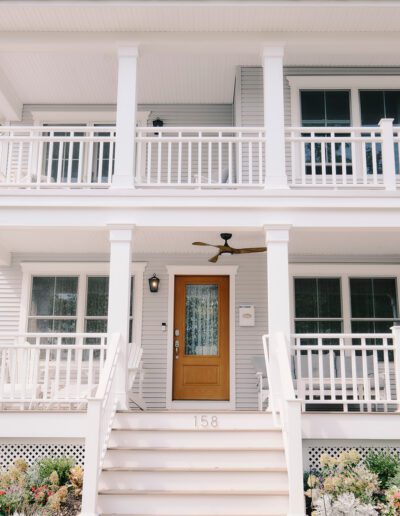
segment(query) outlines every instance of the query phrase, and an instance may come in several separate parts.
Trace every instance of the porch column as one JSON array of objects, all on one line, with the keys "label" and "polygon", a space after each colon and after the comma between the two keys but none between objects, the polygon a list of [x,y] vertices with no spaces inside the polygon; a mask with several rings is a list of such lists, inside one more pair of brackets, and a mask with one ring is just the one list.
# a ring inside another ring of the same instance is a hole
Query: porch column
[{"label": "porch column", "polygon": [[285,163],[285,139],[284,116],[284,97],[283,74],[283,62],[284,48],[280,47],[265,47],[262,53],[263,75],[264,101],[264,123],[266,143],[265,148],[266,155],[265,159],[266,173],[265,188],[288,188]]},{"label": "porch column", "polygon": [[113,187],[119,188],[134,187],[135,167],[136,124],[137,102],[137,78],[138,46],[125,46],[118,49],[118,83],[117,98],[116,131],[115,168],[112,183]]},{"label": "porch column", "polygon": [[133,230],[132,226],[110,226],[109,238],[110,242],[110,263],[109,286],[108,323],[108,334],[121,333],[123,341],[123,347],[120,352],[117,370],[119,408],[124,409],[128,408],[127,381],[127,376],[129,328],[130,290],[131,280],[132,238]]},{"label": "porch column", "polygon": [[268,329],[269,336],[280,332],[284,333],[286,338],[290,335],[290,304],[289,271],[288,247],[289,237],[289,226],[277,226],[273,227],[265,226],[267,253],[267,269]]}]

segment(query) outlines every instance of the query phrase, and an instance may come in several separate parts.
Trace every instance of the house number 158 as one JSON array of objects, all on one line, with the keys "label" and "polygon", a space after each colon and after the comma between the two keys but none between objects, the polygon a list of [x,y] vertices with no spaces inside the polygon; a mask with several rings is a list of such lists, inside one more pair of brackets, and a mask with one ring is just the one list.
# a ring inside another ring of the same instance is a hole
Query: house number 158
[{"label": "house number 158", "polygon": [[194,416],[195,422],[195,427],[198,428],[217,428],[218,426],[218,420],[217,416],[209,416],[205,415],[197,416],[198,415]]}]

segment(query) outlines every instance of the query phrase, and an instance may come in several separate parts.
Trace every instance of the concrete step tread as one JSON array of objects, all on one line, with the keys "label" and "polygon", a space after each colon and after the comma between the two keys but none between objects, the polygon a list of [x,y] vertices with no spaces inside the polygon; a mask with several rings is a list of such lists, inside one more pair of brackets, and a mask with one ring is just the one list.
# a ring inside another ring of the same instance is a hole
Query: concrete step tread
[{"label": "concrete step tread", "polygon": [[285,451],[282,445],[278,446],[247,447],[181,447],[177,447],[173,446],[169,447],[140,446],[139,447],[123,446],[108,446],[106,450],[115,451],[113,450],[134,451],[139,451],[143,450],[148,451],[171,451],[178,452],[176,451],[189,452],[187,451],[194,452],[220,452],[246,452],[251,451],[251,452],[280,451]]},{"label": "concrete step tread", "polygon": [[182,428],[154,427],[142,428],[134,428],[124,427],[122,428],[114,426],[112,428],[112,432],[157,432],[198,433],[234,433],[238,432],[243,433],[276,432],[282,432],[282,429],[277,427],[253,428],[224,428],[202,429],[203,428],[196,429],[192,428],[188,429]]},{"label": "concrete step tread", "polygon": [[219,472],[258,473],[268,472],[275,473],[286,473],[288,468],[282,467],[262,467],[258,468],[256,467],[218,467],[177,467],[127,467],[111,466],[109,467],[103,467],[101,471],[114,472],[183,472],[187,473],[208,472]]},{"label": "concrete step tread", "polygon": [[285,496],[289,494],[288,489],[274,489],[270,490],[266,489],[262,491],[250,491],[225,490],[217,491],[203,490],[195,491],[191,490],[186,491],[182,490],[145,490],[123,489],[104,489],[99,491],[98,495],[117,496],[125,496],[123,495],[134,496],[141,495],[148,496],[167,495],[192,496],[190,495],[199,496],[277,496]]}]

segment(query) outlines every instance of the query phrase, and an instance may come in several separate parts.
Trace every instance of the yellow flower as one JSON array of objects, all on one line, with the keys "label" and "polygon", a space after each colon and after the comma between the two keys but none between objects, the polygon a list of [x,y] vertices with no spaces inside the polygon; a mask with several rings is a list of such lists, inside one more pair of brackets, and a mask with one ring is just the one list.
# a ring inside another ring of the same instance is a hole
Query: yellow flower
[{"label": "yellow flower", "polygon": [[59,478],[58,474],[55,470],[50,474],[49,478],[50,484],[54,486],[58,486],[59,484]]},{"label": "yellow flower", "polygon": [[320,464],[323,466],[329,466],[330,462],[331,462],[331,458],[327,453],[323,453],[320,458]]},{"label": "yellow flower", "polygon": [[331,492],[335,490],[335,482],[333,478],[331,477],[327,477],[324,481],[324,488],[327,493]]},{"label": "yellow flower", "polygon": [[65,486],[60,487],[56,494],[60,499],[61,503],[62,502],[66,500],[68,494],[68,490],[67,486],[63,485]]},{"label": "yellow flower", "polygon": [[318,478],[314,475],[309,475],[308,480],[307,478],[307,483],[308,487],[313,488],[315,488],[318,484]]}]

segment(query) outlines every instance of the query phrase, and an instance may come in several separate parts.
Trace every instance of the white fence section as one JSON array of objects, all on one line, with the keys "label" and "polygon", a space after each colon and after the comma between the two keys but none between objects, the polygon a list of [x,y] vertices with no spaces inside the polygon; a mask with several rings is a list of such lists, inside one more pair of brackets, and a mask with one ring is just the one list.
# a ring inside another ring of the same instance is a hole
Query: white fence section
[{"label": "white fence section", "polygon": [[87,424],[86,446],[85,463],[85,472],[82,503],[82,515],[92,515],[97,514],[97,504],[98,482],[99,476],[101,471],[111,429],[117,406],[117,369],[119,356],[122,344],[122,338],[120,334],[113,334],[110,339],[107,358],[101,379],[94,397],[88,401]]},{"label": "white fence section", "polygon": [[265,134],[263,128],[215,127],[192,128],[188,127],[143,127],[137,129],[137,150],[136,185],[143,187],[209,187],[213,188],[246,187],[265,187]]},{"label": "white fence section", "polygon": [[[378,127],[293,127],[287,129],[287,141],[290,145],[292,161],[292,171],[290,182],[292,186],[317,187],[385,187],[385,183],[382,129]],[[394,153],[393,142],[391,148]],[[395,173],[394,169],[391,173]]]},{"label": "white fence section", "polygon": [[16,335],[0,334],[0,406],[1,410],[10,409],[68,409],[85,407],[88,398],[93,395],[97,388],[104,366],[107,354],[107,336],[103,334],[86,333],[82,334],[31,333]]},{"label": "white fence section", "polygon": [[97,126],[0,126],[0,186],[46,188],[53,187],[107,187],[111,182],[114,167],[115,145],[116,137],[114,128],[107,126],[103,127]]},{"label": "white fence section", "polygon": [[317,409],[351,411],[398,411],[400,401],[400,343],[395,334],[298,334],[292,336],[291,350],[293,375],[299,398],[303,401],[303,406],[309,410]]},{"label": "white fence section", "polygon": [[301,430],[301,401],[296,398],[292,377],[288,352],[288,346],[284,334],[278,333],[272,336],[264,335],[262,339],[269,387],[269,408],[272,412],[275,421],[277,421],[279,413],[282,428],[289,481],[289,508],[288,515],[293,516],[305,515],[303,487],[302,435]]}]

